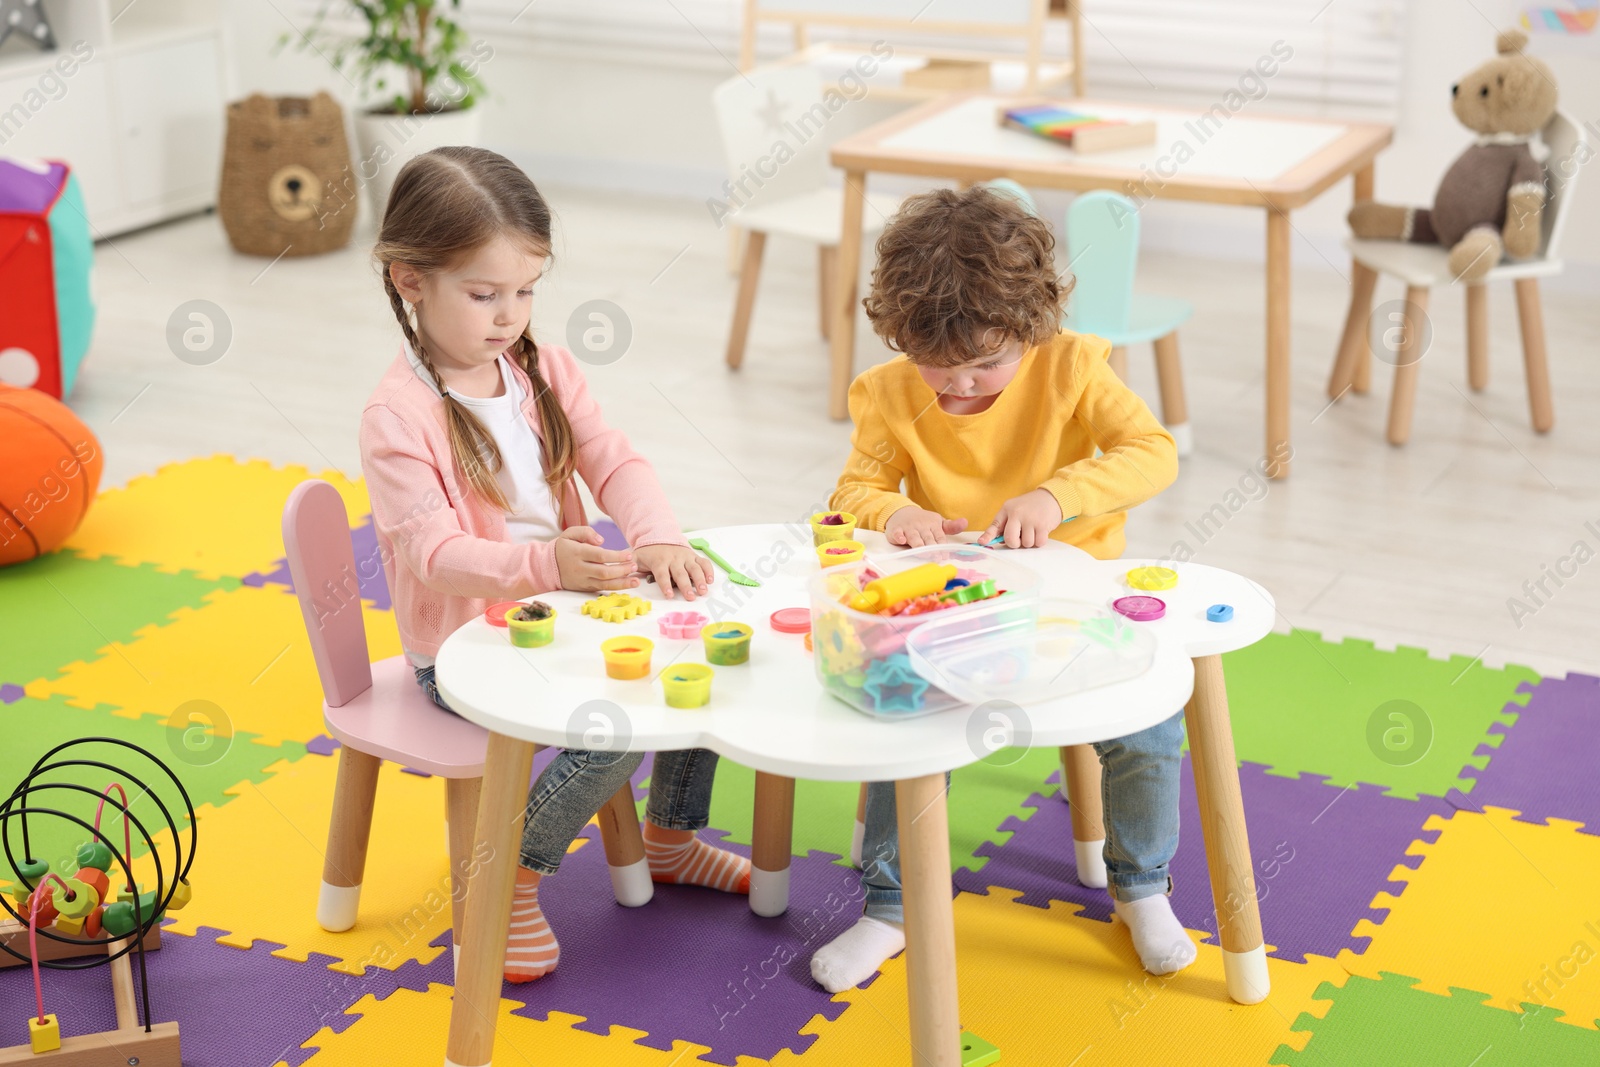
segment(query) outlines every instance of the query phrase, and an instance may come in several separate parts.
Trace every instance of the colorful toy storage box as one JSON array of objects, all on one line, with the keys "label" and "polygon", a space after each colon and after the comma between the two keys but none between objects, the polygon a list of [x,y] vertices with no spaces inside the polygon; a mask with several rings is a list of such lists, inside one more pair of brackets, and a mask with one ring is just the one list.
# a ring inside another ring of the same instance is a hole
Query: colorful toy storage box
[{"label": "colorful toy storage box", "polygon": [[[909,718],[967,704],[916,672],[906,648],[907,638],[918,628],[935,620],[958,626],[963,618],[980,612],[1018,620],[1025,626],[1037,617],[1041,581],[1035,572],[995,551],[962,544],[945,544],[869,558],[856,563],[827,568],[811,580],[812,643],[818,679],[826,690],[858,711],[882,718]],[[919,614],[889,615],[852,608],[848,602],[876,579],[908,572],[929,563],[950,567],[950,577],[967,589],[992,579],[1000,596]]]},{"label": "colorful toy storage box", "polygon": [[93,248],[81,190],[68,165],[57,161],[0,158],[0,381],[22,387],[32,387],[60,400],[70,393],[90,339],[95,313],[90,290],[90,272]]}]

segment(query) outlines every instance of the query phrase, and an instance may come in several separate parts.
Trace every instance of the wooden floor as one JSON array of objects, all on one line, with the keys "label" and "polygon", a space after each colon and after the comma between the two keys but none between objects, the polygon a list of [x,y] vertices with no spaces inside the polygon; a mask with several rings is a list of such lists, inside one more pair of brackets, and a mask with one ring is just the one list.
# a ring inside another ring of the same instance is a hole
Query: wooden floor
[{"label": "wooden floor", "polygon": [[[1293,318],[1293,478],[1269,488],[1253,474],[1262,448],[1264,298],[1261,267],[1150,254],[1142,265],[1141,288],[1191,299],[1197,312],[1180,336],[1197,447],[1174,487],[1130,517],[1129,555],[1173,556],[1183,542],[1196,560],[1249,574],[1276,596],[1281,624],[1529,666],[1549,672],[1600,669],[1600,562],[1562,558],[1600,554],[1600,319],[1593,299],[1572,290],[1545,294],[1557,423],[1545,438],[1531,432],[1511,287],[1491,292],[1491,381],[1482,395],[1465,386],[1464,301],[1459,290],[1434,293],[1432,349],[1424,357],[1412,444],[1397,450],[1383,441],[1391,368],[1377,363],[1372,393],[1328,407],[1323,389],[1345,310],[1347,262],[1328,263],[1296,238]],[[731,375],[722,360],[735,283],[727,270],[727,240],[700,204],[548,187],[561,231],[555,268],[534,297],[537,335],[564,344],[570,312],[588,300],[612,300],[630,319],[633,339],[624,357],[587,375],[606,413],[656,465],[683,524],[697,526],[797,518],[826,498],[849,446],[849,427],[825,418],[826,344],[818,337],[814,249],[774,238],[769,244],[745,368]],[[97,255],[98,329],[72,403],[103,441],[108,487],[174,460],[221,452],[360,475],[355,429],[363,402],[395,353],[399,334],[367,257],[374,226],[363,216],[350,246],[337,254],[272,262],[233,254],[214,215],[205,215],[99,244]],[[227,354],[208,366],[176,359],[166,341],[170,313],[193,298],[221,306],[234,332]],[[1154,368],[1148,347],[1129,352],[1132,384],[1153,398]],[[862,318],[858,367],[887,357]],[[1400,298],[1398,283],[1383,281],[1378,302]],[[1513,619],[1514,597],[1533,613]]]}]

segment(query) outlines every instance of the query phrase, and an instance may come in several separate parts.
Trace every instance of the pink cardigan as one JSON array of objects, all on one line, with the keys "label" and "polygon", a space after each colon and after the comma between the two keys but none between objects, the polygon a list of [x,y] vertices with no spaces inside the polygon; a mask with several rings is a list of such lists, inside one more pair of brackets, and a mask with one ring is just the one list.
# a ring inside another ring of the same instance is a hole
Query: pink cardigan
[{"label": "pink cardigan", "polygon": [[[403,347],[366,404],[360,425],[360,450],[382,559],[403,646],[410,652],[434,656],[445,637],[495,601],[518,599],[561,588],[553,541],[522,544],[507,542],[504,512],[487,503],[457,476],[451,454],[443,400],[432,382],[414,373]],[[569,349],[542,343],[539,347],[540,371],[572,424],[578,473],[634,548],[657,544],[688,545],[649,462],[631,448],[622,432],[607,425]],[[563,529],[588,522],[576,486],[571,484],[557,506]],[[530,378],[513,363],[513,371],[527,397],[521,410],[542,442],[543,435]]]}]

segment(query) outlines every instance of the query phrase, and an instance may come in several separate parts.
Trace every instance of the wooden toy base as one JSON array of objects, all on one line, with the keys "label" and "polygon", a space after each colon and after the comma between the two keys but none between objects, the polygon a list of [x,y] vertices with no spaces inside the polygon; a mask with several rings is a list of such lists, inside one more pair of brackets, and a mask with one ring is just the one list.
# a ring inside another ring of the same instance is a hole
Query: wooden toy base
[{"label": "wooden toy base", "polygon": [[52,1067],[127,1067],[131,1062],[143,1067],[182,1067],[179,1040],[179,1025],[175,1022],[155,1024],[148,1033],[141,1027],[120,1029],[101,1033],[64,1038],[58,1050],[36,1054],[26,1044],[0,1050],[0,1065],[48,1064]]},{"label": "wooden toy base", "polygon": [[[90,944],[78,945],[56,941],[42,936],[38,938],[39,958],[43,961],[55,960],[102,954],[106,953],[106,946]],[[0,942],[26,957],[28,953],[28,930],[12,919],[0,923]],[[161,928],[155,925],[144,937],[144,950],[149,951],[161,948]],[[0,950],[0,969],[28,965],[25,961]]]}]

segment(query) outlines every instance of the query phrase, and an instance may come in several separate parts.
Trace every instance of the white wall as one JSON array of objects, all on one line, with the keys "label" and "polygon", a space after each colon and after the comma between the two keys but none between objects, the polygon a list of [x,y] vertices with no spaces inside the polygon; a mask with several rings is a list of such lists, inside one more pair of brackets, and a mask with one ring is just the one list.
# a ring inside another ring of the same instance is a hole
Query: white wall
[{"label": "white wall", "polygon": [[[708,97],[714,86],[733,73],[722,57],[737,53],[715,27],[716,52],[709,43],[690,56],[679,41],[655,56],[635,50],[609,56],[552,43],[491,39],[496,53],[481,72],[493,95],[486,103],[484,143],[517,159],[539,180],[704,199],[716,191],[725,175]],[[1471,138],[1449,110],[1449,85],[1492,54],[1495,28],[1513,26],[1521,5],[1507,0],[1410,0],[1404,50],[1403,92],[1393,145],[1377,162],[1377,196],[1393,202],[1428,204],[1442,171]],[[278,35],[292,28],[282,11],[303,22],[303,13],[290,5],[262,5],[255,0],[223,0],[232,40],[235,86],[240,92],[303,93],[323,88],[350,102],[351,86],[315,54],[287,49],[275,57],[267,54]],[[1264,230],[1260,215],[1222,207],[1156,202],[1144,208],[1145,245],[1236,259],[1260,260]],[[1296,264],[1316,270],[1347,261],[1340,248],[1350,196],[1346,183],[1294,216]],[[1529,49],[1546,60],[1562,85],[1564,107],[1600,133],[1600,47],[1556,49],[1537,36]],[[1600,276],[1600,187],[1600,166],[1575,200],[1566,239],[1566,258],[1576,266],[1567,283],[1592,286]],[[835,128],[864,125],[894,111],[870,98],[850,106]],[[1065,198],[1041,197],[1053,215]]]}]

